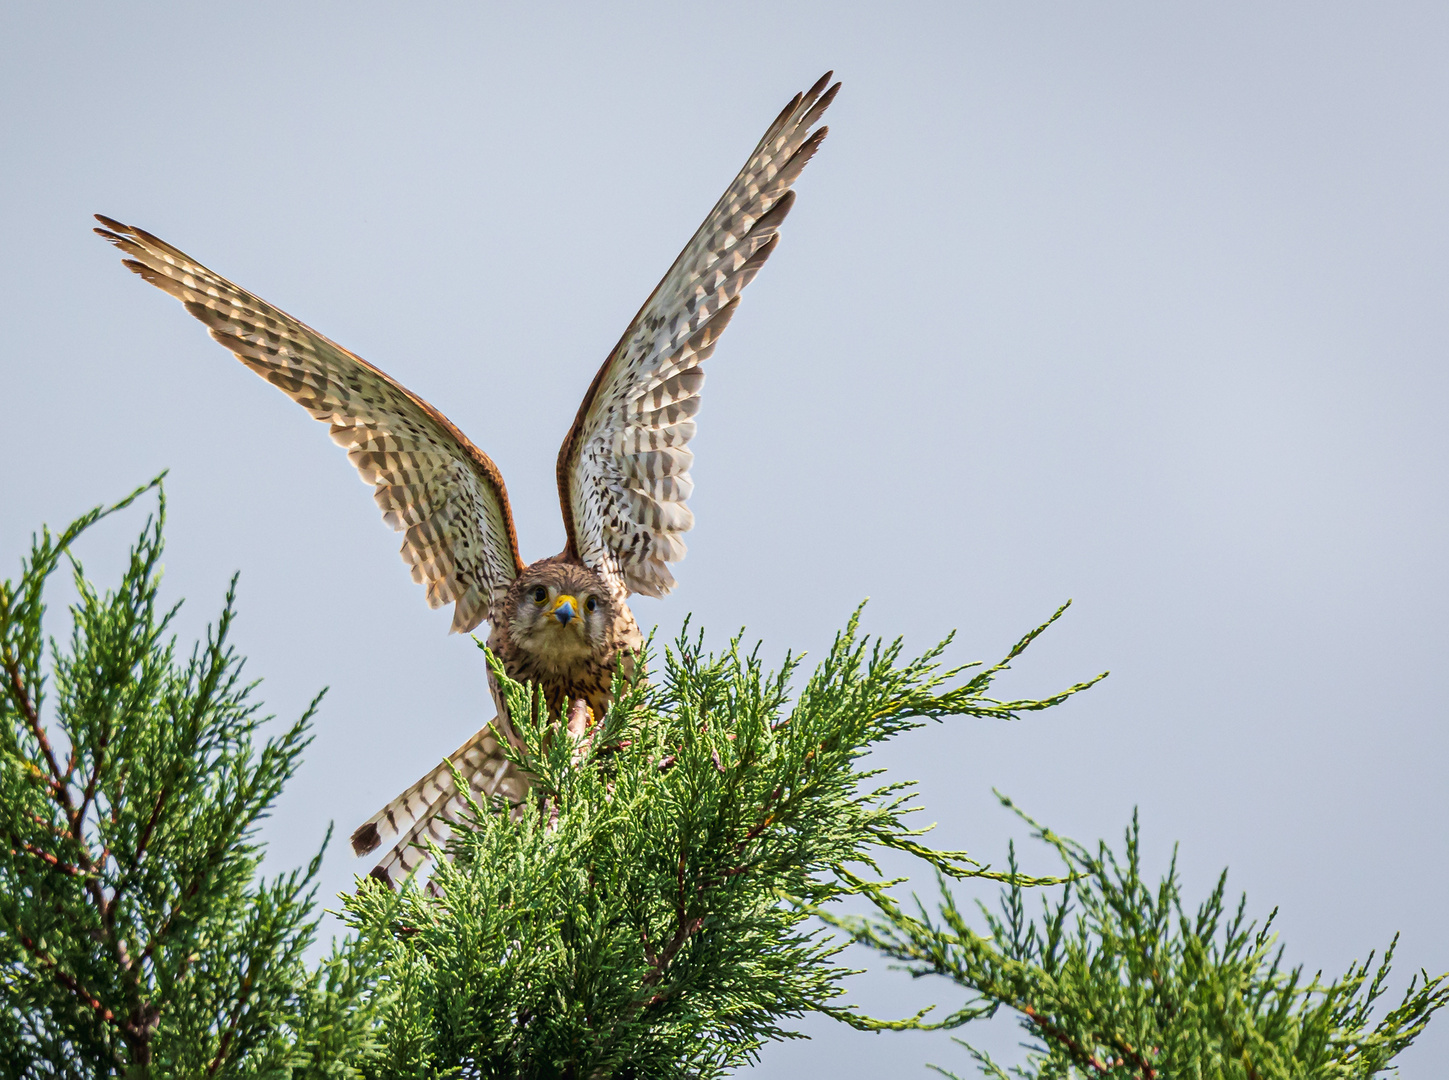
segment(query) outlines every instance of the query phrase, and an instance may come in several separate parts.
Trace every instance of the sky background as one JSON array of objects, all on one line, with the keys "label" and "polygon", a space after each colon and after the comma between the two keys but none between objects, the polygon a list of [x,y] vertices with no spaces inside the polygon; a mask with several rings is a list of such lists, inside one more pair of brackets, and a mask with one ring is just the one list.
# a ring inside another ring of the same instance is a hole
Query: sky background
[{"label": "sky background", "polygon": [[[0,563],[12,577],[35,527],[61,524],[170,468],[166,596],[188,600],[177,624],[183,643],[199,637],[240,569],[238,644],[270,710],[288,720],[330,685],[304,768],[265,827],[275,870],[305,861],[332,820],[339,834],[323,866],[328,897],[366,870],[342,838],[491,716],[481,654],[423,602],[369,496],[323,428],[229,357],[177,303],[128,274],[90,228],[93,211],[142,226],[369,359],[447,413],[503,470],[527,560],[563,546],[552,473],[557,447],[595,368],[782,105],[829,67],[845,82],[776,252],[710,361],[696,450],[695,530],[672,597],[635,603],[640,622],[671,635],[689,611],[717,644],[743,625],[777,658],[788,647],[818,655],[864,596],[868,629],[924,648],[956,627],[951,659],[993,659],[1069,596],[1076,605],[1000,685],[1007,694],[1040,695],[1110,667],[1110,679],[1062,708],[1015,723],[953,722],[906,736],[878,755],[894,777],[917,779],[936,842],[998,861],[1019,829],[990,793],[994,785],[1065,835],[1115,838],[1140,807],[1149,871],[1161,872],[1176,840],[1189,900],[1201,898],[1224,865],[1258,917],[1275,907],[1288,961],[1336,975],[1402,930],[1396,992],[1414,969],[1449,970],[1449,739],[1445,725],[1449,222],[1449,8],[1441,4],[642,5],[18,5],[0,7],[0,312],[8,341],[0,357]],[[925,1076],[924,1061],[972,1071],[946,1036],[857,1034],[816,1017],[801,1024],[814,1041],[767,1047],[755,1076]],[[951,985],[912,981],[863,955],[852,999],[882,1015],[961,1000]],[[78,549],[95,579],[111,583],[146,511],[136,508],[99,526]],[[1441,1017],[1402,1062],[1407,1077],[1436,1075],[1449,1055],[1449,1019]],[[1018,1035],[1008,1020],[969,1035],[1010,1058]]]}]

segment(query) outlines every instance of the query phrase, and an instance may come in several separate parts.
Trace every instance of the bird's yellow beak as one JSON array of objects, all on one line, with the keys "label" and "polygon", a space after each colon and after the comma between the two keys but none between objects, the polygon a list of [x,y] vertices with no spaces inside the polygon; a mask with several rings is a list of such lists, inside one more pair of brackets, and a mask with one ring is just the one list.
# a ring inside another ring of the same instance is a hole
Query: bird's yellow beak
[{"label": "bird's yellow beak", "polygon": [[557,619],[562,626],[566,626],[578,615],[580,608],[577,600],[571,595],[561,594],[556,599],[550,611],[553,617]]}]

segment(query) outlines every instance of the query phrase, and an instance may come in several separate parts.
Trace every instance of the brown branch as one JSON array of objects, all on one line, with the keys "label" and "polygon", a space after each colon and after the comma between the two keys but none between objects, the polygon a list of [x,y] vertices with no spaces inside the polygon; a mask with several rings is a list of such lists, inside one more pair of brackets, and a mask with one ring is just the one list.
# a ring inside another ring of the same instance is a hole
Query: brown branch
[{"label": "brown branch", "polygon": [[685,884],[685,873],[687,865],[687,848],[682,846],[678,860],[676,877],[677,881],[676,914],[676,925],[683,925],[687,911],[687,904]]},{"label": "brown branch", "polygon": [[680,926],[671,940],[666,946],[660,957],[664,965],[668,965],[690,937],[700,929],[704,921],[703,915],[694,918]]},{"label": "brown branch", "polygon": [[79,866],[85,873],[87,891],[104,922],[107,915],[107,905],[97,878],[96,868],[81,834],[77,811],[69,790],[68,778],[62,774],[35,707],[30,699],[15,659],[7,655],[4,659],[4,667],[9,677],[12,691],[43,754],[53,777],[49,785],[55,799],[65,813],[70,832],[62,837],[76,843]]},{"label": "brown branch", "polygon": [[[55,978],[106,1021],[117,1025],[136,1062],[143,1064],[150,1061],[150,1036],[159,1021],[159,1012],[154,1005],[141,1003],[136,967],[113,932],[113,918],[119,890],[107,901],[99,881],[98,874],[82,832],[84,815],[88,810],[99,780],[101,761],[97,760],[79,808],[72,799],[69,784],[75,765],[75,748],[67,772],[62,773],[35,707],[28,694],[16,661],[8,654],[3,660],[13,694],[52,774],[48,786],[67,819],[70,831],[59,835],[75,844],[79,867],[73,868],[38,850],[32,852],[53,865],[84,878],[86,890],[102,922],[102,933],[128,985],[134,1005],[130,1016],[123,1022],[118,1022],[113,1012],[42,954],[21,934],[21,940],[31,952],[52,968]],[[147,828],[147,840],[161,807],[159,803]]]},{"label": "brown branch", "polygon": [[[74,831],[79,838],[84,819],[92,803],[96,792],[109,743],[110,728],[106,727],[102,732],[96,751],[92,770],[83,793],[81,804],[75,816]],[[67,771],[67,782],[76,763],[74,749]]]},{"label": "brown branch", "polygon": [[150,1065],[153,1057],[150,1042],[151,1036],[159,1025],[160,1011],[154,1004],[137,1002],[131,1013],[120,1026],[122,1036],[131,1052],[132,1063],[138,1065]]},{"label": "brown branch", "polygon": [[1128,1063],[1138,1071],[1141,1080],[1157,1080],[1158,1074],[1155,1068],[1132,1047],[1123,1040],[1109,1036],[1105,1039],[1123,1056],[1114,1061],[1104,1062],[1082,1046],[1063,1029],[1044,1018],[1029,1004],[1014,1005],[1028,1017],[1044,1037],[1055,1040],[1062,1045],[1078,1064],[1087,1066],[1100,1073],[1104,1073]]},{"label": "brown branch", "polygon": [[649,939],[647,920],[646,918],[640,928],[641,943],[644,950],[646,961],[651,967],[657,968],[659,965],[659,957],[657,952],[653,947]]},{"label": "brown branch", "polygon": [[9,676],[12,692],[26,720],[31,733],[38,743],[51,774],[50,786],[57,799],[63,802],[68,818],[72,815],[74,808],[66,783],[67,777],[61,770],[40,720],[36,709],[30,698],[20,672],[18,662],[8,654],[4,657],[4,668]]},{"label": "brown branch", "polygon": [[[687,850],[681,849],[676,874],[677,886],[676,909],[676,931],[662,948],[656,952],[648,940],[647,928],[641,928],[641,936],[647,962],[651,970],[644,976],[643,986],[656,986],[663,978],[667,968],[689,938],[700,929],[704,921],[704,915],[688,917],[685,875],[687,864]],[[656,993],[637,1007],[646,1007],[663,999],[666,995],[662,993]]]},{"label": "brown branch", "polygon": [[1078,1063],[1088,1066],[1097,1072],[1105,1074],[1112,1069],[1110,1065],[1103,1062],[1089,1051],[1085,1049],[1063,1029],[1045,1019],[1028,1003],[1019,1007],[1043,1035],[1060,1043]]},{"label": "brown branch", "polygon": [[249,970],[242,978],[241,991],[236,1005],[233,1010],[215,1056],[207,1069],[206,1076],[213,1076],[224,1062],[231,1043],[235,1035],[241,1014],[244,1009],[253,984],[251,973]]},{"label": "brown branch", "polygon": [[[650,962],[651,970],[642,980],[645,986],[656,986],[662,979],[667,968],[683,946],[702,926],[705,918],[701,915],[681,923],[668,943]],[[661,1000],[667,995],[661,992],[650,997],[642,1005],[647,1006]]]},{"label": "brown branch", "polygon": [[185,902],[193,898],[199,892],[200,882],[194,879],[183,895],[175,904],[160,925],[151,935],[139,958],[142,961],[148,960],[154,953],[158,943],[169,930],[172,922],[180,912]]},{"label": "brown branch", "polygon": [[775,815],[769,812],[771,807],[779,798],[782,792],[782,786],[777,786],[766,799],[761,809],[762,818],[747,831],[744,840],[738,845],[738,849],[742,851],[746,843],[758,837],[775,819]]},{"label": "brown branch", "polygon": [[[138,841],[134,854],[133,862],[139,862],[147,847],[169,795],[169,788],[163,787],[157,798],[156,803]],[[109,929],[114,923],[114,916],[118,903],[127,882],[122,881],[113,892],[110,901],[101,908],[103,920]]]},{"label": "brown branch", "polygon": [[98,1014],[101,1019],[109,1023],[115,1023],[114,1013],[87,991],[71,976],[57,968],[53,970],[53,975],[57,982],[68,989],[86,1005]]},{"label": "brown branch", "polygon": [[155,805],[141,836],[138,841],[134,857],[135,861],[139,862],[147,847],[169,795],[169,786],[164,786],[158,795]]},{"label": "brown branch", "polygon": [[[750,841],[756,839],[773,823],[777,820],[777,814],[767,812],[772,804],[780,797],[782,788],[778,786],[765,800],[761,810],[762,817],[746,831],[744,838],[735,845],[736,854],[742,854]],[[710,886],[718,884],[724,879],[746,873],[748,868],[743,863],[721,870],[719,879],[707,882]],[[702,883],[699,889],[705,888]],[[718,759],[716,754],[716,764],[718,764]]]},{"label": "brown branch", "polygon": [[84,989],[74,977],[60,969],[55,960],[47,955],[24,932],[19,932],[17,936],[22,945],[44,966],[49,969],[55,981],[68,990],[107,1023],[116,1023],[114,1013],[88,991]]},{"label": "brown branch", "polygon": [[40,859],[52,867],[68,875],[76,877],[85,877],[85,872],[80,868],[62,861],[54,855],[39,848],[27,842],[20,841],[20,849]]},{"label": "brown branch", "polygon": [[40,815],[30,810],[26,816],[30,818],[32,822],[52,835],[61,839],[69,839],[69,834],[55,825],[52,819]]},{"label": "brown branch", "polygon": [[1158,1074],[1153,1066],[1135,1049],[1128,1043],[1119,1038],[1109,1037],[1108,1040],[1121,1055],[1125,1061],[1140,1071],[1143,1080],[1156,1080]]}]

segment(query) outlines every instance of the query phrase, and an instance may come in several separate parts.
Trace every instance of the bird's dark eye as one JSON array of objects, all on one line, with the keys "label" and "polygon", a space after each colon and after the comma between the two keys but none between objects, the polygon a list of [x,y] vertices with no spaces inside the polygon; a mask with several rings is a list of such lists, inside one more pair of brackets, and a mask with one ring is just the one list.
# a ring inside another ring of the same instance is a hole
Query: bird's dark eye
[{"label": "bird's dark eye", "polygon": [[586,599],[586,607],[589,612],[594,612],[598,606],[597,598],[591,596]]},{"label": "bird's dark eye", "polygon": [[541,586],[533,588],[532,594],[532,598],[536,604],[543,604],[547,599],[547,590]]}]

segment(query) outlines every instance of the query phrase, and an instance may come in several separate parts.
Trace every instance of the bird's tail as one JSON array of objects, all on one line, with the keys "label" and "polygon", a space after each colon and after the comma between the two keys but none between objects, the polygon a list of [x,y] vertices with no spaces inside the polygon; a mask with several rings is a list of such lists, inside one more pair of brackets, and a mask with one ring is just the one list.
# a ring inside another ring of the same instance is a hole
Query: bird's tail
[{"label": "bird's tail", "polygon": [[494,723],[490,722],[446,759],[383,808],[353,833],[350,842],[356,855],[364,855],[386,844],[390,845],[370,875],[390,885],[430,860],[426,840],[444,846],[467,803],[451,771],[455,767],[477,802],[487,807],[498,796],[517,806],[528,791],[528,779],[506,757]]}]

